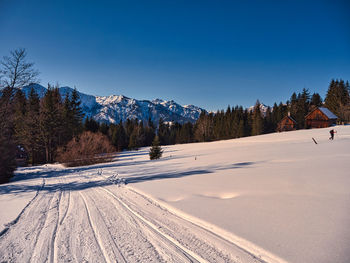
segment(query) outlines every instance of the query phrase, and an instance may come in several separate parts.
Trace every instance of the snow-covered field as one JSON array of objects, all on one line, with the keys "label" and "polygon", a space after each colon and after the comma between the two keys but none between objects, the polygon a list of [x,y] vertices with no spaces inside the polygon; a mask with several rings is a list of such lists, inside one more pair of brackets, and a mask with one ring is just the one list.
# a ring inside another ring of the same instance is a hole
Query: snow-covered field
[{"label": "snow-covered field", "polygon": [[[114,262],[162,262],[300,262],[349,262],[350,256],[350,126],[339,126],[334,141],[328,141],[329,129],[304,130],[208,143],[201,143],[164,147],[164,157],[158,161],[149,161],[147,149],[122,153],[116,162],[76,168],[64,168],[58,164],[18,169],[17,174],[12,183],[0,185],[0,261],[29,261],[38,262],[47,261],[64,262],[69,261]],[[312,137],[316,139],[317,145],[312,141]]]}]

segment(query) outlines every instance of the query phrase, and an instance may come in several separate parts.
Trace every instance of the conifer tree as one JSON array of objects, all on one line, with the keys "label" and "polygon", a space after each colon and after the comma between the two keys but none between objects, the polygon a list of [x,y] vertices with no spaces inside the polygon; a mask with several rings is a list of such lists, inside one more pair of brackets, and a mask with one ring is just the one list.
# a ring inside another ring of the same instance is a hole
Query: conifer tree
[{"label": "conifer tree", "polygon": [[254,109],[252,113],[252,135],[258,135],[262,134],[263,130],[263,119],[262,114],[260,109],[260,105],[261,105],[259,101],[257,101],[255,105]]},{"label": "conifer tree", "polygon": [[193,126],[191,122],[188,122],[183,125],[182,126],[179,132],[178,138],[177,141],[179,143],[188,143],[193,142]]},{"label": "conifer tree", "polygon": [[9,181],[13,174],[13,172],[16,168],[16,146],[12,139],[13,138],[7,138],[4,134],[0,132],[0,153],[1,151],[0,158],[0,184],[9,182]]},{"label": "conifer tree", "polygon": [[143,146],[144,146],[145,137],[144,130],[142,122],[139,122],[141,123],[135,125],[133,130],[130,136],[128,148],[131,149],[138,149]]},{"label": "conifer tree", "polygon": [[237,131],[237,138],[244,137],[244,122],[242,118],[239,122],[239,123]]},{"label": "conifer tree", "polygon": [[13,93],[13,89],[9,88],[2,89],[2,95],[0,98],[0,183],[5,183],[9,181],[16,167],[16,145],[13,138],[12,104]]},{"label": "conifer tree", "polygon": [[160,142],[158,136],[156,136],[152,144],[152,147],[150,148],[149,155],[151,160],[158,159],[162,157],[163,151],[160,145]]},{"label": "conifer tree", "polygon": [[13,110],[14,132],[14,136],[15,134],[17,144],[23,146],[23,142],[22,141],[23,137],[21,133],[25,128],[25,124],[26,106],[27,103],[25,95],[22,91],[22,90],[18,89],[15,94],[13,100],[12,104]]},{"label": "conifer tree", "polygon": [[178,143],[179,132],[180,132],[182,125],[177,122],[176,122],[170,126],[168,127],[170,128],[169,133],[169,137],[168,144],[174,144]]},{"label": "conifer tree", "polygon": [[107,135],[109,130],[109,126],[108,124],[103,122],[103,123],[100,124],[99,131],[100,132],[105,135]]},{"label": "conifer tree", "polygon": [[64,128],[62,132],[63,142],[64,140],[63,144],[65,144],[69,142],[73,137],[73,118],[72,113],[71,102],[69,97],[69,93],[68,92],[65,96],[64,102],[63,103],[62,116],[63,126]]},{"label": "conifer tree", "polygon": [[322,100],[321,96],[317,93],[313,93],[313,94],[311,98],[310,104],[313,108],[322,106]]},{"label": "conifer tree", "polygon": [[120,123],[113,129],[112,134],[112,144],[116,147],[118,151],[121,151],[127,148],[128,144],[126,135],[124,127],[122,121],[120,121]]},{"label": "conifer tree", "polygon": [[54,162],[54,157],[55,151],[60,144],[61,140],[62,130],[62,117],[61,113],[62,105],[61,98],[59,93],[58,88],[53,88],[49,85],[46,93],[41,103],[40,118],[40,128],[42,140],[45,148],[45,156],[46,162]]},{"label": "conifer tree", "polygon": [[87,117],[84,122],[84,131],[90,131],[94,133],[98,132],[99,128],[99,123],[95,121],[92,117]]},{"label": "conifer tree", "polygon": [[154,125],[150,117],[148,120],[147,126],[145,128],[145,146],[150,146],[152,143],[154,139],[155,135],[155,130],[156,130]]},{"label": "conifer tree", "polygon": [[206,114],[208,113],[202,112],[200,116],[195,125],[195,133],[194,131],[195,140],[201,142],[205,141],[209,141],[213,140],[214,135],[213,134],[213,129],[214,121],[213,123],[214,115],[213,113]]},{"label": "conifer tree", "polygon": [[71,122],[72,128],[72,135],[73,137],[81,133],[82,131],[82,121],[84,117],[84,114],[81,105],[81,101],[78,93],[76,89],[74,88],[71,95],[70,106],[72,113],[72,124]]},{"label": "conifer tree", "polygon": [[23,141],[24,147],[29,156],[29,160],[32,165],[43,161],[42,157],[43,155],[42,151],[43,149],[43,142],[41,141],[40,130],[40,100],[38,95],[33,88],[32,88],[28,97],[27,108],[24,124],[24,129],[21,136]]},{"label": "conifer tree", "polygon": [[125,124],[126,141],[129,143],[130,137],[134,129],[135,125],[135,124],[134,120],[127,119],[126,123]]},{"label": "conifer tree", "polygon": [[337,81],[332,80],[329,86],[325,100],[325,106],[335,114],[341,119],[343,120],[347,120],[348,111],[350,111],[350,101],[349,88],[349,84],[347,81],[345,84],[343,80],[335,80]]},{"label": "conifer tree", "polygon": [[161,118],[160,118],[158,126],[158,138],[160,142],[160,144],[164,145],[168,145],[170,140],[170,136],[169,125],[164,123],[163,119]]}]

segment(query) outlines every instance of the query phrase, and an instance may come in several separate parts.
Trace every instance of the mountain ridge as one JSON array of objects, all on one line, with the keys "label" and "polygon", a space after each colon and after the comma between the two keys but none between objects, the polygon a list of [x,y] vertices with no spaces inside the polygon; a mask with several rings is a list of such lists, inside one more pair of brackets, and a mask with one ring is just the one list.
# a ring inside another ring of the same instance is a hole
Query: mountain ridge
[{"label": "mountain ridge", "polygon": [[[157,98],[151,101],[149,100],[138,100],[122,95],[96,96],[87,94],[77,91],[81,101],[81,106],[86,117],[92,118],[99,122],[114,123],[124,122],[128,119],[136,119],[144,121],[151,119],[154,123],[158,123],[161,118],[166,122],[177,122],[181,123],[190,122],[194,123],[199,117],[201,113],[206,111],[203,109],[193,105],[181,105],[172,100],[168,101]],[[43,97],[45,94],[47,89],[39,84],[31,84],[20,89],[28,96],[32,87],[38,93],[39,97]],[[66,86],[59,87],[59,91],[63,99],[67,94],[70,96],[74,89]]]}]

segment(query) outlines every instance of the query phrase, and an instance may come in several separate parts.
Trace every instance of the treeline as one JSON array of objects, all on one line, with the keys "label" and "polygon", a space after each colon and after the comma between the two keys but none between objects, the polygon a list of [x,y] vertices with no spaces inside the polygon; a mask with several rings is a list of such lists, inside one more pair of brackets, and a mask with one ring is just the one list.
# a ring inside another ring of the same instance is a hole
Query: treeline
[{"label": "treeline", "polygon": [[128,120],[124,123],[114,124],[98,123],[91,118],[87,118],[84,123],[84,130],[95,132],[99,131],[109,137],[112,143],[118,150],[131,149],[135,149],[146,146],[150,146],[156,134],[159,136],[160,144],[165,145],[184,143],[201,142],[237,138],[255,135],[271,133],[276,131],[278,124],[289,112],[292,118],[296,120],[297,124],[296,129],[306,129],[305,116],[310,112],[317,107],[324,106],[328,108],[338,116],[340,121],[350,122],[350,108],[349,83],[342,80],[331,80],[325,101],[322,98],[318,93],[311,94],[305,87],[301,92],[292,94],[289,100],[284,103],[274,104],[273,107],[267,107],[263,110],[262,106],[258,100],[252,109],[244,109],[242,106],[228,107],[226,111],[222,110],[215,113],[209,113],[203,112],[195,124],[189,123],[182,124],[176,123],[164,123],[162,119],[156,125],[149,120],[146,124],[136,119],[134,120]]},{"label": "treeline", "polygon": [[263,113],[261,105],[258,100],[253,109],[244,109],[240,106],[232,107],[228,107],[226,111],[218,111],[215,113],[202,113],[194,126],[194,141],[212,141],[216,140],[229,139],[275,132],[278,124],[289,112],[291,117],[297,122],[297,129],[306,129],[305,116],[317,107],[323,106],[326,107],[338,116],[340,123],[350,123],[350,86],[348,81],[338,80],[331,80],[324,102],[321,96],[317,93],[310,94],[308,90],[304,88],[300,93],[293,93],[290,99],[284,103],[274,104],[272,108],[268,106]]},{"label": "treeline", "polygon": [[[69,147],[78,149],[83,142],[80,138],[87,138],[97,144],[106,145],[106,139],[102,139],[100,134],[104,135],[115,150],[136,149],[146,146],[150,146],[157,134],[161,145],[167,145],[183,143],[200,142],[229,139],[275,132],[279,121],[290,112],[291,116],[296,120],[298,129],[305,128],[305,115],[316,107],[325,106],[339,116],[341,121],[350,121],[350,106],[349,83],[342,80],[332,80],[324,102],[318,93],[310,94],[307,89],[303,89],[301,93],[293,93],[290,99],[285,103],[274,104],[272,108],[268,107],[262,112],[263,108],[258,100],[253,109],[245,109],[241,106],[230,107],[215,113],[202,113],[195,124],[189,123],[182,124],[176,123],[165,123],[162,119],[155,125],[150,119],[146,123],[136,119],[117,124],[98,123],[93,119],[88,117],[84,119],[79,96],[76,90],[62,98],[57,87],[48,86],[47,92],[41,99],[33,88],[27,97],[20,89],[8,87],[2,90],[0,101],[0,111],[1,131],[0,135],[1,149],[1,155],[7,158],[0,158],[0,162],[6,162],[8,169],[10,175],[16,165],[15,159],[22,159],[27,164],[51,163],[60,160],[60,155],[65,154],[66,158],[77,158],[83,150],[72,151]],[[98,135],[86,135],[79,137],[85,132]],[[107,145],[104,149],[111,151],[111,147]],[[84,142],[84,146],[89,146],[89,142]]]},{"label": "treeline", "polygon": [[77,91],[74,89],[70,97],[68,93],[63,100],[57,87],[54,88],[49,85],[46,93],[41,100],[33,88],[27,97],[21,90],[8,87],[2,90],[2,95],[0,100],[1,116],[1,123],[8,129],[7,139],[13,141],[16,146],[16,157],[24,159],[30,164],[47,163],[55,162],[57,149],[64,146],[75,136],[81,133],[83,129],[82,125],[83,115],[80,105],[80,100]]},{"label": "treeline", "polygon": [[156,134],[161,145],[168,145],[194,142],[194,128],[193,124],[189,122],[184,124],[174,123],[165,123],[161,118],[157,124],[155,124],[149,119],[146,123],[137,119],[127,119],[125,123],[113,124],[99,123],[91,118],[86,118],[83,125],[85,131],[96,132],[100,132],[108,137],[113,145],[119,151],[126,150],[124,149],[133,150],[147,146],[151,146]]},{"label": "treeline", "polygon": [[46,94],[40,99],[33,88],[27,97],[20,89],[8,87],[2,90],[2,95],[0,99],[1,121],[1,132],[0,137],[3,156],[10,157],[3,161],[15,167],[14,156],[21,159],[30,164],[49,163],[59,160],[58,153],[64,153],[67,146],[70,141],[84,132],[101,133],[105,135],[118,152],[127,149],[136,149],[146,146],[150,146],[157,134],[161,145],[167,145],[183,143],[200,142],[229,139],[275,132],[279,121],[290,112],[291,116],[296,120],[298,129],[305,128],[305,115],[316,107],[324,105],[340,117],[342,121],[350,121],[350,106],[349,83],[342,80],[331,80],[324,104],[320,95],[316,93],[310,95],[307,89],[303,89],[301,93],[293,93],[290,100],[285,103],[275,104],[272,108],[268,107],[263,111],[259,100],[253,109],[245,109],[241,106],[237,106],[213,113],[202,113],[195,124],[189,123],[182,124],[176,123],[166,123],[161,119],[156,125],[150,120],[146,123],[136,119],[117,124],[98,123],[92,118],[84,118],[80,103],[80,99],[76,90],[62,98],[57,87],[48,86]]}]

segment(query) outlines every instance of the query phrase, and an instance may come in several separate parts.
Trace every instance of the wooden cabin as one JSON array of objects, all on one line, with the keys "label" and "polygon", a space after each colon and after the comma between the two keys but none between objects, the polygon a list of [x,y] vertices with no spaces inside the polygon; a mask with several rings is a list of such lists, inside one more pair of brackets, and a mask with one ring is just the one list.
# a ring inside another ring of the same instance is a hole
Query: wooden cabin
[{"label": "wooden cabin", "polygon": [[289,131],[296,130],[296,125],[297,123],[289,114],[283,118],[278,124],[277,127],[277,131],[280,132],[285,131]]},{"label": "wooden cabin", "polygon": [[328,109],[324,107],[319,107],[310,112],[305,118],[307,128],[322,128],[329,127],[335,124],[338,117]]}]

